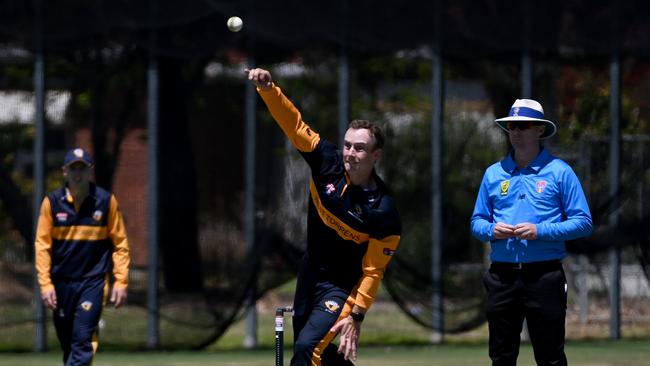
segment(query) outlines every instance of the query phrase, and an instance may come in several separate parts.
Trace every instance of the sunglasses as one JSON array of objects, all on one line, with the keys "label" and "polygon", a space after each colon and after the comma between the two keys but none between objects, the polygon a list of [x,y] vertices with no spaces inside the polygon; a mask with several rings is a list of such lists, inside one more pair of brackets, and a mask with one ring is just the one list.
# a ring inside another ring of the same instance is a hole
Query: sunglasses
[{"label": "sunglasses", "polygon": [[68,165],[67,168],[70,171],[86,171],[90,166],[86,164],[80,163],[75,163]]},{"label": "sunglasses", "polygon": [[527,130],[534,126],[539,126],[541,125],[537,122],[533,121],[509,121],[506,126],[508,130],[512,130],[516,129],[523,130]]}]

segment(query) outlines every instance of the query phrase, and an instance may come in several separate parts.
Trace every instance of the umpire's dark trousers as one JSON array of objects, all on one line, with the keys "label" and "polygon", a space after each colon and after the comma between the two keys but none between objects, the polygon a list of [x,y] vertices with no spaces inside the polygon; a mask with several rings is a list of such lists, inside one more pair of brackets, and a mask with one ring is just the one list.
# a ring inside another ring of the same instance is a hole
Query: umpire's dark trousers
[{"label": "umpire's dark trousers", "polygon": [[567,292],[566,278],[560,261],[547,261],[524,264],[502,263],[493,263],[484,277],[484,284],[488,295],[486,309],[489,328],[489,355],[494,366],[515,366],[518,357],[523,320],[526,319],[530,338],[532,344],[537,365],[544,366],[550,365],[559,366],[568,365],[564,351]]},{"label": "umpire's dark trousers", "polygon": [[104,275],[76,280],[55,280],[55,288],[58,306],[54,313],[53,319],[58,338],[63,352],[63,359],[65,366],[84,366],[91,365],[96,350],[98,325],[106,293]]}]

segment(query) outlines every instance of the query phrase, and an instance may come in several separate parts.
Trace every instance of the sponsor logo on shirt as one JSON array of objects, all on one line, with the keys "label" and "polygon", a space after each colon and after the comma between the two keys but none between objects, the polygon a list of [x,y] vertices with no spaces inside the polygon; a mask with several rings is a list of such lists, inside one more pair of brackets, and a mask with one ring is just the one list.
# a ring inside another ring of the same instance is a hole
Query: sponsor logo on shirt
[{"label": "sponsor logo on shirt", "polygon": [[92,216],[95,221],[101,221],[103,214],[101,210],[96,210],[93,214],[93,216]]},{"label": "sponsor logo on shirt", "polygon": [[336,301],[332,300],[326,300],[324,303],[326,309],[333,313],[337,311],[338,310],[340,306]]},{"label": "sponsor logo on shirt", "polygon": [[383,254],[388,256],[392,256],[394,255],[396,251],[392,249],[388,248],[383,248]]},{"label": "sponsor logo on shirt", "polygon": [[328,183],[325,188],[326,188],[325,192],[327,195],[331,195],[334,191],[335,193],[336,188],[333,183]]},{"label": "sponsor logo on shirt", "polygon": [[351,229],[341,221],[337,218],[330,214],[325,211],[325,221],[328,226],[337,231],[340,236],[347,240],[351,240],[360,243],[364,241],[359,233]]},{"label": "sponsor logo on shirt", "polygon": [[363,212],[362,208],[357,204],[354,208],[354,212],[349,210],[348,211],[349,214],[356,219],[361,222],[363,222],[361,216]]},{"label": "sponsor logo on shirt", "polygon": [[66,212],[60,212],[56,213],[56,218],[58,222],[63,222],[67,221],[68,215]]},{"label": "sponsor logo on shirt", "polygon": [[89,301],[84,301],[81,305],[82,309],[86,311],[90,311],[93,305],[93,303]]},{"label": "sponsor logo on shirt", "polygon": [[328,211],[324,206],[316,190],[316,187],[312,180],[310,186],[312,201],[323,223],[330,228],[336,231],[339,236],[346,240],[349,240],[359,244],[366,242],[369,238],[368,234],[356,230],[352,228],[343,221]]},{"label": "sponsor logo on shirt", "polygon": [[501,191],[501,195],[504,196],[508,194],[509,187],[510,181],[508,180],[503,180],[500,185]]},{"label": "sponsor logo on shirt", "polygon": [[547,186],[547,182],[543,180],[536,182],[536,189],[537,193],[542,193],[546,187]]}]

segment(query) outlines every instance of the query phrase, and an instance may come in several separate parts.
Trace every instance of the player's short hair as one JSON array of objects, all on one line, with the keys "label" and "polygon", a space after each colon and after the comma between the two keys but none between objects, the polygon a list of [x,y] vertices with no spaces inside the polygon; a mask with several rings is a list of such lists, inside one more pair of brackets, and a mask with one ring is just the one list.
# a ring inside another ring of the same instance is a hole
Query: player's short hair
[{"label": "player's short hair", "polygon": [[375,140],[375,144],[373,150],[383,148],[385,141],[385,134],[382,128],[378,124],[371,122],[367,120],[354,120],[350,122],[348,127],[352,129],[367,129]]}]

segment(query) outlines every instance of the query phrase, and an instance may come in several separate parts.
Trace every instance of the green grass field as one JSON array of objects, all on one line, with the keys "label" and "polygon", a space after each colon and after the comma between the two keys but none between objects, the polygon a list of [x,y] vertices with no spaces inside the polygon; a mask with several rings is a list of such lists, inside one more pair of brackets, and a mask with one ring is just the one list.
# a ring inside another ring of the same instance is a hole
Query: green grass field
[{"label": "green grass field", "polygon": [[[97,355],[94,366],[231,366],[237,365],[246,366],[271,366],[275,360],[272,348],[252,351],[186,352],[147,352],[135,353],[101,352]],[[487,346],[483,344],[463,345],[454,345],[403,347],[369,347],[361,349],[357,366],[439,366],[488,365]],[[646,340],[623,340],[615,342],[604,341],[592,342],[568,342],[567,347],[567,355],[572,366],[641,366],[650,365],[650,343]],[[48,366],[61,365],[59,352],[42,354],[23,353],[25,354],[6,353],[0,354],[0,366]],[[522,348],[518,364],[524,366],[535,364],[530,346],[526,344]],[[285,364],[288,364],[290,353],[286,351]]]},{"label": "green grass field", "polygon": [[[119,310],[107,309],[103,317],[107,323],[100,336],[100,349],[93,366],[215,366],[219,365],[270,366],[274,361],[274,306],[289,303],[292,287],[281,297],[260,302],[258,309],[258,332],[259,350],[242,350],[244,335],[244,320],[236,321],[221,338],[202,352],[127,352],[123,344],[144,344],[146,324],[142,309],[128,306]],[[445,336],[445,346],[429,346],[431,331],[416,324],[408,318],[389,301],[381,301],[373,308],[362,329],[358,366],[419,366],[451,366],[486,365],[490,363],[487,353],[487,325],[465,333]],[[567,327],[567,355],[572,366],[650,366],[650,327],[647,322],[628,322],[623,324],[622,332],[626,338],[616,342],[607,341],[607,323],[596,323],[585,326],[570,323]],[[31,324],[5,328],[0,331],[0,366],[61,366],[61,355],[51,322],[47,331],[50,353],[36,354],[28,352],[32,348],[33,332]],[[29,308],[0,308],[0,318],[15,319],[30,317]],[[285,326],[285,364],[289,363],[292,336],[291,321],[287,316]],[[530,345],[523,344],[518,365],[535,365]]]}]

